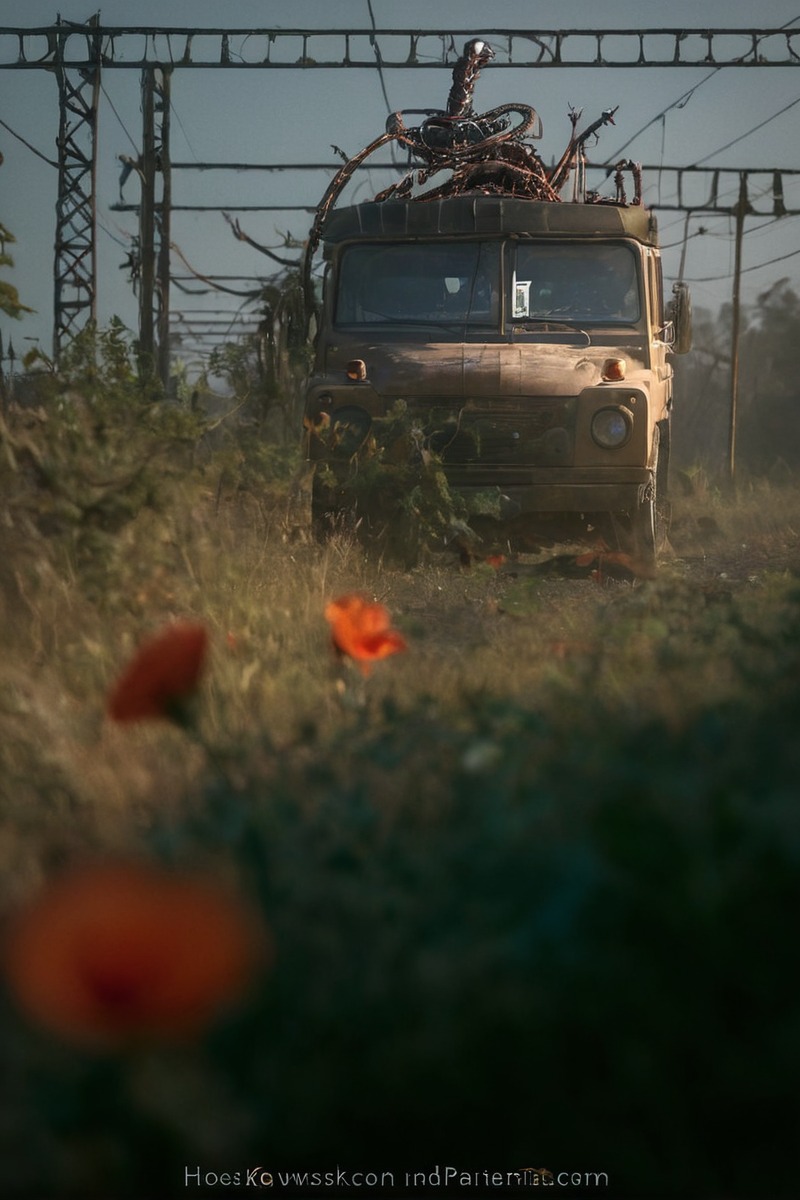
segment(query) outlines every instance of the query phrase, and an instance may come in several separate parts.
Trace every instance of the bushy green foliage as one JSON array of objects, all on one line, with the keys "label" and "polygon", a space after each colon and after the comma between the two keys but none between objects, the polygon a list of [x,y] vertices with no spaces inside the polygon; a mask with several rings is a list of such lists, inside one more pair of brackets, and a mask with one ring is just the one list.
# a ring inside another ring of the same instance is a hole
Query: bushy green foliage
[{"label": "bushy green foliage", "polygon": [[[800,297],[784,277],[758,295],[754,304],[744,307],[740,334],[736,443],[737,466],[744,475],[778,472],[786,478],[800,466],[800,439],[797,432],[798,388],[793,349],[800,333]],[[728,304],[715,315],[701,309],[695,313],[693,353],[676,360],[675,448],[677,461],[684,467],[703,461],[714,474],[720,473],[727,459],[731,402],[731,309]]]},{"label": "bushy green foliage", "polygon": [[[340,452],[327,463],[317,467],[321,485],[330,490],[335,508],[352,515],[364,545],[385,554],[390,561],[414,564],[423,545],[447,545],[467,515],[464,503],[449,487],[439,456],[431,450],[423,429],[410,413],[404,401],[398,401],[386,416],[373,419],[368,436],[347,455]],[[338,422],[327,434],[328,439],[341,439],[343,435]]]},{"label": "bushy green foliage", "polygon": [[6,454],[0,466],[7,503],[7,525],[16,526],[24,537],[32,531],[66,551],[73,569],[94,572],[118,547],[117,534],[144,509],[161,510],[168,504],[170,484],[187,472],[205,421],[201,415],[166,399],[139,380],[133,362],[130,336],[120,322],[114,320],[105,331],[88,327],[69,346],[57,372],[42,372],[35,377],[35,403],[11,407],[0,430]]},{"label": "bushy green foliage", "polygon": [[209,356],[207,371],[209,375],[225,380],[247,416],[269,431],[274,439],[295,441],[300,423],[304,383],[311,365],[312,352],[306,334],[306,323],[301,283],[296,272],[284,271],[274,284],[264,287],[260,298],[261,318],[256,333],[214,349]]},{"label": "bushy green foliage", "polygon": [[[6,280],[0,280],[0,312],[17,319],[24,313],[33,311],[21,301],[17,289]],[[13,234],[0,222],[0,267],[14,267],[13,258],[6,252],[6,246],[15,242]]]}]

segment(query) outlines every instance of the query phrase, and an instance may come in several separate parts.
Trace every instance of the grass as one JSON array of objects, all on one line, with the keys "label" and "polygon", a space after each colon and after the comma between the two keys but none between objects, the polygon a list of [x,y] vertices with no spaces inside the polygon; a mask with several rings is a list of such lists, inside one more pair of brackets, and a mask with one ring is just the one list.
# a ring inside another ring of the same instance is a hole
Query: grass
[{"label": "grass", "polygon": [[[143,852],[172,864],[193,863],[237,881],[263,913],[277,945],[275,965],[244,1008],[194,1043],[96,1058],[55,1042],[3,1000],[7,1100],[1,1113],[6,1196],[183,1195],[185,1163],[213,1172],[265,1163],[269,1167],[430,1170],[437,1164],[507,1171],[530,1166],[609,1173],[612,1196],[789,1197],[795,1186],[790,1151],[800,1036],[792,979],[795,954],[790,922],[800,900],[797,719],[800,714],[800,489],[752,483],[725,499],[698,477],[677,507],[673,551],[655,580],[596,582],[543,573],[536,559],[466,569],[444,551],[409,572],[371,561],[346,537],[316,546],[296,524],[285,483],[239,489],[212,452],[172,478],[165,500],[137,508],[111,528],[42,521],[42,480],[26,478],[18,443],[0,572],[0,726],[2,891],[8,909],[75,857]],[[142,637],[178,614],[206,622],[213,648],[198,701],[198,738],[168,725],[114,728],[103,715],[107,689]],[[368,679],[331,654],[324,602],[353,589],[383,601],[411,649],[377,666]]]}]

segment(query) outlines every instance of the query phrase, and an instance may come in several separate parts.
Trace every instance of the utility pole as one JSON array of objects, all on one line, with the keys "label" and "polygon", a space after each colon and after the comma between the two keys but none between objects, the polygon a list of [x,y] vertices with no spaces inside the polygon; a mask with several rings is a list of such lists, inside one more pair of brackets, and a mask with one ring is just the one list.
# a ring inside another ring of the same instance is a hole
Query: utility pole
[{"label": "utility pole", "polygon": [[168,388],[170,372],[169,316],[170,264],[171,171],[169,146],[171,69],[160,67],[145,67],[142,73],[142,112],[143,116],[142,155],[140,168],[141,194],[139,217],[140,287],[139,302],[139,356],[141,373],[159,379],[164,389]]},{"label": "utility pole", "polygon": [[728,449],[728,481],[731,486],[735,484],[736,462],[736,437],[739,373],[740,301],[742,247],[745,215],[752,210],[748,197],[746,172],[741,172],[739,194],[735,210],[735,248],[732,305],[731,356],[729,430]]}]

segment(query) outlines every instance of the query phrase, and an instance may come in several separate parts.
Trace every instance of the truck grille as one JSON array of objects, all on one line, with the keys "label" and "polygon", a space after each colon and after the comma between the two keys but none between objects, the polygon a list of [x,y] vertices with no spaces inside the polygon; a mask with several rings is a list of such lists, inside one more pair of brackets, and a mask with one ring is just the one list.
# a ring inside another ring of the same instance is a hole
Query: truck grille
[{"label": "truck grille", "polygon": [[507,401],[492,411],[484,400],[481,410],[463,409],[459,412],[431,413],[427,422],[430,448],[441,457],[444,466],[568,466],[573,462],[574,448],[575,399],[558,397],[526,400],[525,406],[509,411]]}]

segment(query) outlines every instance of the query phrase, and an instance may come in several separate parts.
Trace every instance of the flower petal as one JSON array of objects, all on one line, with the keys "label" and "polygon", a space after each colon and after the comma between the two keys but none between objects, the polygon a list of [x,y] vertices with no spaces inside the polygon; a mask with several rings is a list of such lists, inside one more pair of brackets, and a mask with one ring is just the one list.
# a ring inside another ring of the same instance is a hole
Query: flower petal
[{"label": "flower petal", "polygon": [[142,644],[111,690],[107,705],[108,714],[114,721],[127,722],[149,719],[168,719],[174,715],[175,708],[197,690],[204,666],[208,642],[207,628],[202,624],[188,621],[175,621],[160,633]]},{"label": "flower petal", "polygon": [[334,646],[339,653],[365,664],[407,649],[405,639],[397,632],[391,629],[389,612],[382,604],[369,601],[358,593],[350,593],[326,604],[324,615],[331,625],[331,634]]},{"label": "flower petal", "polygon": [[12,919],[5,946],[4,965],[9,985],[21,1008],[37,1022],[69,1040],[102,1047],[131,1037],[170,1038],[195,1035],[223,1006],[239,996],[265,951],[262,931],[244,904],[213,880],[171,873],[146,864],[108,863],[77,869],[54,881]]}]

